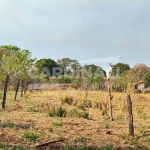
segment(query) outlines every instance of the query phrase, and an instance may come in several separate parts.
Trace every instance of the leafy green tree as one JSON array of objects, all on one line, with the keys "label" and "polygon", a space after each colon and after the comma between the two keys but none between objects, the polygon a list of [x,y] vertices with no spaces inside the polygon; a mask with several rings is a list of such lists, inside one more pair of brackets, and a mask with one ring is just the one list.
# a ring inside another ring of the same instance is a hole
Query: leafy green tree
[{"label": "leafy green tree", "polygon": [[47,68],[51,76],[53,75],[53,69],[54,67],[58,67],[60,66],[56,63],[58,62],[56,62],[52,59],[48,58],[49,59],[41,59],[36,61],[35,66],[36,67],[39,69],[39,73],[43,72],[43,69],[46,68]]},{"label": "leafy green tree", "polygon": [[144,83],[146,88],[150,87],[150,71],[147,73],[146,74],[144,78]]},{"label": "leafy green tree", "polygon": [[59,65],[63,70],[63,71],[67,71],[65,72],[70,73],[72,69],[74,71],[75,71],[80,68],[80,64],[79,64],[78,60],[67,58],[61,58],[63,59],[58,59],[57,62]]},{"label": "leafy green tree", "polygon": [[72,83],[72,78],[70,76],[66,75],[61,75],[63,76],[59,76],[57,79],[57,82],[60,83],[67,83],[65,84],[69,83]]},{"label": "leafy green tree", "polygon": [[111,82],[112,88],[112,90],[116,92],[126,92],[128,83],[131,81],[129,80],[127,75],[128,75],[129,70],[127,70],[123,72],[120,77],[118,77],[112,78],[112,84]]},{"label": "leafy green tree", "polygon": [[118,74],[119,75],[120,75],[125,71],[131,70],[130,69],[130,68],[129,64],[119,63],[118,63],[114,65],[112,69],[112,75],[114,76]]},{"label": "leafy green tree", "polygon": [[[4,90],[2,106],[2,108],[5,108],[7,92],[8,82],[13,84],[17,83],[16,85],[16,89],[15,100],[16,98],[20,82],[21,80],[22,82],[22,94],[23,92],[23,81],[27,79],[28,77],[28,72],[30,68],[35,60],[36,59],[31,58],[31,53],[27,50],[20,50],[17,46],[7,45],[3,45],[5,46],[0,46],[2,51],[0,51],[1,53],[1,64],[0,68],[1,76],[3,77],[4,85],[5,85]],[[7,54],[6,52],[7,50]]]},{"label": "leafy green tree", "polygon": [[107,76],[106,73],[107,72],[100,67],[93,64],[89,64],[91,65],[85,65],[84,67],[88,72],[91,68],[92,73],[95,74],[101,74],[101,72],[104,76],[105,78]]},{"label": "leafy green tree", "polygon": [[14,64],[16,63],[16,58],[15,54],[11,52],[11,54],[9,56],[5,55],[2,56],[1,65],[0,69],[1,69],[2,74],[1,75],[5,77],[5,82],[4,91],[2,104],[2,108],[5,108],[6,100],[7,91],[8,85],[9,80],[12,74],[14,74],[16,69],[18,69],[18,64]]},{"label": "leafy green tree", "polygon": [[5,48],[0,48],[0,62],[2,60],[2,56],[5,55],[10,55],[10,50],[4,49]]},{"label": "leafy green tree", "polygon": [[1,45],[0,48],[1,49],[8,51],[8,50],[12,52],[16,52],[20,50],[20,48],[16,46],[12,45]]},{"label": "leafy green tree", "polygon": [[92,78],[90,78],[90,83],[97,89],[104,89],[105,79],[101,74],[92,74]]},{"label": "leafy green tree", "polygon": [[77,89],[82,87],[83,82],[83,78],[81,77],[74,77],[72,80],[72,84],[71,84],[73,88],[76,88]]},{"label": "leafy green tree", "polygon": [[[3,58],[3,55],[8,56],[12,55],[12,53],[14,53],[20,50],[20,48],[16,46],[10,45],[1,45],[0,48],[0,61],[2,67],[2,64],[3,59],[2,61]],[[0,68],[2,69],[0,69],[1,73],[0,71],[1,75],[0,80],[4,81],[4,77],[5,78],[3,75],[2,68],[1,66]]]},{"label": "leafy green tree", "polygon": [[23,92],[25,87],[25,81],[26,83],[29,78],[28,72],[31,67],[32,67],[35,60],[35,58],[31,58],[31,52],[30,54],[29,50],[20,50],[22,51],[17,51],[15,54],[16,58],[16,62],[15,62],[18,67],[19,68],[15,69],[15,73],[13,75],[11,79],[13,80],[12,83],[12,84],[17,83],[16,86],[15,91],[16,89],[16,92],[14,100],[16,100],[17,95],[19,86],[20,84],[20,80],[21,82],[21,96],[23,96]]},{"label": "leafy green tree", "polygon": [[106,71],[102,69],[102,68],[93,64],[89,64],[91,65],[85,65],[82,70],[82,78],[83,76],[87,77],[88,81],[87,79],[87,85],[94,88],[99,89],[103,89],[104,87],[104,82],[106,75]]}]

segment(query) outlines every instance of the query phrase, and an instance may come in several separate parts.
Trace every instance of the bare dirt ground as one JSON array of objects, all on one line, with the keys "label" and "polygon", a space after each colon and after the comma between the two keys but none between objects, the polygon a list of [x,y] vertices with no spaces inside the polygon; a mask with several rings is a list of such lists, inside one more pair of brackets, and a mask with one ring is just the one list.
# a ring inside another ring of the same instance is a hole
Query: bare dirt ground
[{"label": "bare dirt ground", "polygon": [[[133,103],[134,124],[135,130],[135,138],[130,138],[128,134],[128,117],[126,101],[126,93],[113,93],[114,98],[113,101],[113,109],[114,121],[109,121],[108,108],[108,97],[107,93],[99,91],[89,91],[88,94],[83,91],[71,90],[42,91],[34,92],[29,92],[22,98],[18,95],[18,100],[14,103],[13,98],[14,93],[11,91],[9,91],[7,101],[7,106],[5,110],[0,109],[0,145],[1,149],[7,148],[11,145],[20,146],[33,149],[56,149],[66,145],[75,145],[81,147],[81,145],[87,145],[93,147],[100,147],[105,146],[111,148],[111,144],[114,148],[131,149],[144,149],[142,150],[150,149],[150,94],[132,94],[131,96]],[[68,111],[67,115],[64,117],[55,116],[51,117],[50,113],[53,109],[53,107],[61,107]],[[89,116],[85,117],[70,115],[71,110],[75,110],[74,109],[85,112],[88,112]],[[26,134],[30,134],[26,136]]]}]

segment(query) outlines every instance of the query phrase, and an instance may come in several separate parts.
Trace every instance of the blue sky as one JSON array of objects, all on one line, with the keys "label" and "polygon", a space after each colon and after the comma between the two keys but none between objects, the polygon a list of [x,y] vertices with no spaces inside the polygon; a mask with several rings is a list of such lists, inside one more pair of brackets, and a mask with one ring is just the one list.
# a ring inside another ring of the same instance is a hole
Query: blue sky
[{"label": "blue sky", "polygon": [[[82,61],[83,60],[91,60],[108,57],[120,57],[119,62],[128,63],[132,66],[137,63],[144,63],[150,66],[149,58],[150,56],[150,0],[42,0],[28,0],[24,1],[16,0],[0,0],[0,45],[9,44],[16,45],[23,49],[29,49],[32,53],[34,57],[41,58],[51,58],[55,60],[61,58],[68,57]],[[105,69],[109,62],[101,63],[95,62],[96,64],[101,65]]]}]

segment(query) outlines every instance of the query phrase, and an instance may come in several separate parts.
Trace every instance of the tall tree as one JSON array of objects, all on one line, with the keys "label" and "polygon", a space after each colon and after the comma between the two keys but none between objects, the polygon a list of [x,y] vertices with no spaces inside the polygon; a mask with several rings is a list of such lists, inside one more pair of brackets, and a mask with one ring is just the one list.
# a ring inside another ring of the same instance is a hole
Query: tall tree
[{"label": "tall tree", "polygon": [[114,76],[119,75],[119,76],[125,71],[131,70],[130,69],[130,68],[129,64],[119,63],[118,63],[114,65],[112,69],[112,76]]},{"label": "tall tree", "polygon": [[61,58],[63,59],[58,59],[57,62],[59,65],[63,70],[64,72],[66,70],[69,74],[71,71],[71,70],[75,71],[79,69],[80,67],[80,65],[78,61],[79,60],[67,58]]},{"label": "tall tree", "polygon": [[41,73],[45,67],[46,68],[47,68],[51,76],[53,75],[53,69],[54,67],[58,67],[60,66],[56,63],[58,62],[56,62],[52,59],[48,58],[49,59],[41,59],[36,61],[35,66],[39,69],[39,73]]},{"label": "tall tree", "polygon": [[8,50],[12,52],[16,52],[20,50],[20,48],[16,46],[12,45],[2,45],[1,44],[0,49],[5,49],[7,51]]},{"label": "tall tree", "polygon": [[15,52],[16,56],[16,63],[18,67],[19,68],[15,69],[15,73],[13,75],[11,79],[13,80],[12,83],[12,84],[17,83],[16,85],[13,85],[17,87],[15,88],[16,92],[14,100],[16,100],[17,95],[20,83],[20,80],[22,84],[20,85],[22,86],[21,90],[22,88],[21,92],[21,96],[23,96],[23,91],[25,87],[24,85],[26,81],[26,79],[27,81],[29,77],[28,76],[28,72],[29,70],[32,66],[35,60],[34,58],[31,58],[31,52],[30,54],[29,50],[20,50],[22,51],[18,51],[16,54]]},{"label": "tall tree", "polygon": [[88,72],[91,68],[92,73],[94,74],[98,74],[103,73],[104,77],[106,77],[106,71],[104,70],[99,66],[92,64],[88,65],[85,65],[84,67]]},{"label": "tall tree", "polygon": [[144,78],[144,81],[145,87],[150,87],[150,71],[147,73],[146,74]]},{"label": "tall tree", "polygon": [[[15,99],[16,99],[19,87],[20,81],[21,80],[25,80],[28,76],[28,72],[35,59],[31,58],[31,53],[27,50],[20,50],[17,46],[7,45],[3,45],[5,46],[0,46],[0,49],[4,50],[0,52],[2,52],[1,59],[1,64],[0,68],[1,76],[5,77],[4,84],[5,82],[5,85],[3,97],[2,107],[5,108],[7,92],[8,83],[8,79],[10,81],[12,81],[12,86],[14,83],[18,83],[16,85],[16,92],[14,100]],[[10,53],[5,53],[6,51]]]},{"label": "tall tree", "polygon": [[19,65],[15,64],[16,60],[16,58],[15,54],[11,52],[12,53],[8,56],[4,55],[2,57],[1,66],[0,68],[3,76],[5,76],[5,82],[4,91],[2,104],[2,108],[5,108],[6,101],[7,89],[9,80],[12,74],[14,74],[16,69],[19,67],[17,66]]},{"label": "tall tree", "polygon": [[0,46],[0,62],[2,60],[2,56],[5,55],[9,55],[10,54],[10,50],[8,50],[4,48],[1,48]]},{"label": "tall tree", "polygon": [[144,64],[137,64],[132,68],[131,69],[129,72],[128,77],[131,81],[131,82],[135,82],[140,80],[144,80],[144,78],[145,74],[149,72],[150,70],[150,68]]},{"label": "tall tree", "polygon": [[127,70],[123,72],[120,77],[112,78],[112,90],[116,92],[126,92],[128,83],[130,82],[130,79],[128,79],[128,74],[130,70]]}]

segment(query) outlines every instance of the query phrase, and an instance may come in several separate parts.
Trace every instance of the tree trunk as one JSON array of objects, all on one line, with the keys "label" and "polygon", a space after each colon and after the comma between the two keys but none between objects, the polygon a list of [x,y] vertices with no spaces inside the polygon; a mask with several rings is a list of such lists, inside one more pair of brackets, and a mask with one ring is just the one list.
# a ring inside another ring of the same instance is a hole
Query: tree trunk
[{"label": "tree trunk", "polygon": [[8,85],[9,79],[9,75],[6,76],[6,77],[4,89],[3,99],[2,104],[2,108],[5,109],[6,100],[7,92]]},{"label": "tree trunk", "polygon": [[20,79],[18,79],[18,81],[15,94],[14,101],[16,101],[17,96],[19,87],[20,85]]},{"label": "tree trunk", "polygon": [[134,137],[134,131],[133,118],[132,107],[132,103],[131,99],[130,94],[127,94],[127,103],[128,107],[129,119],[129,133],[131,137]]},{"label": "tree trunk", "polygon": [[21,92],[21,97],[23,97],[24,85],[24,81],[22,79],[22,83]]},{"label": "tree trunk", "polygon": [[24,93],[25,95],[28,88],[28,82],[27,80],[25,86],[24,91]]},{"label": "tree trunk", "polygon": [[114,120],[113,117],[112,102],[113,96],[112,96],[110,88],[110,85],[108,85],[108,89],[109,101],[109,108],[110,120],[113,121]]}]

